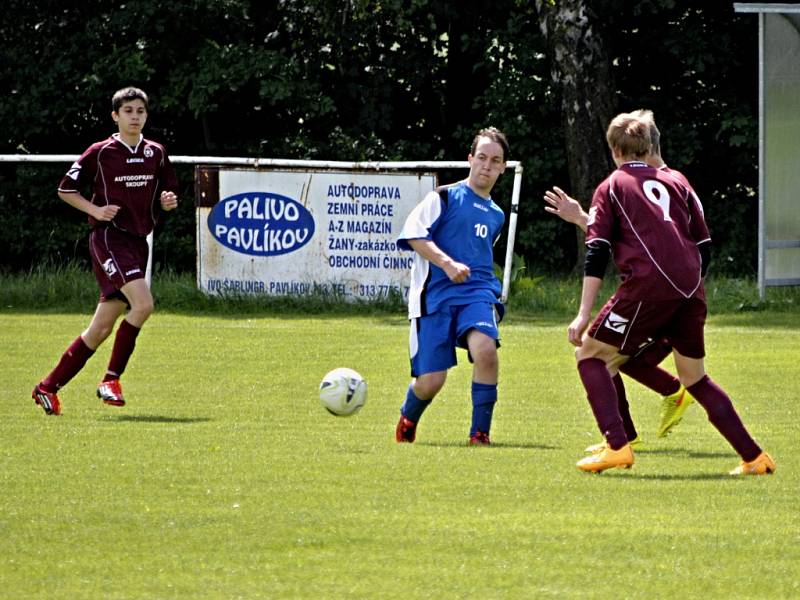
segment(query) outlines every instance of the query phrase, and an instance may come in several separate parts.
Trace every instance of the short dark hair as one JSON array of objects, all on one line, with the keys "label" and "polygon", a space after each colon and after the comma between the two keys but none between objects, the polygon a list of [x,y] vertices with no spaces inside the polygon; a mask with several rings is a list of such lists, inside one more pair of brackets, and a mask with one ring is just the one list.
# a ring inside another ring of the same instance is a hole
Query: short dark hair
[{"label": "short dark hair", "polygon": [[473,140],[470,153],[474,155],[480,138],[485,137],[500,145],[503,151],[503,158],[504,162],[508,159],[509,151],[509,145],[505,134],[494,127],[488,127],[479,131]]},{"label": "short dark hair", "polygon": [[137,99],[142,100],[145,106],[145,109],[148,109],[148,95],[142,90],[135,87],[125,87],[115,92],[112,98],[112,108],[114,112],[118,112],[122,104]]}]

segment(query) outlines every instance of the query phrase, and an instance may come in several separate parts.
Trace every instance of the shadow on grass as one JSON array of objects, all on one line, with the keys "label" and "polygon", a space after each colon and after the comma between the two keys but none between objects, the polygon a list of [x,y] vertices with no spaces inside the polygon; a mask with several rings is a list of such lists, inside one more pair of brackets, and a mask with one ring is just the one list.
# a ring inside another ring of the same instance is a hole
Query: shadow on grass
[{"label": "shadow on grass", "polygon": [[118,415],[120,416],[105,417],[101,420],[107,421],[124,422],[157,423],[173,424],[176,423],[186,424],[206,422],[213,420],[206,417],[171,417],[159,415]]},{"label": "shadow on grass", "polygon": [[[505,442],[493,442],[485,449],[504,448],[538,450],[558,450],[559,447],[540,444]],[[454,447],[475,448],[463,440],[448,442],[423,442],[417,441],[414,445],[423,446],[449,448]]]},{"label": "shadow on grass", "polygon": [[731,453],[717,452],[696,452],[684,449],[678,449],[674,448],[670,449],[648,449],[643,449],[635,450],[635,454],[648,455],[685,456],[686,457],[699,459],[712,458],[730,458],[735,461],[736,459],[736,455]]},{"label": "shadow on grass", "polygon": [[647,480],[674,481],[692,481],[715,480],[721,481],[724,480],[737,480],[742,478],[733,477],[725,473],[706,473],[684,474],[680,475],[676,474],[645,474],[631,473],[626,476],[634,479]]}]

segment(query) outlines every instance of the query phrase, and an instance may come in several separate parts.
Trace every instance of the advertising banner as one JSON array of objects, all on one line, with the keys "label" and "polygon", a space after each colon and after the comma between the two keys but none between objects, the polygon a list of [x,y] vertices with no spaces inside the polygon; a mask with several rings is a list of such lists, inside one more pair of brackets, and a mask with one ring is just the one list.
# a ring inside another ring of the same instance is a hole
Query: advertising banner
[{"label": "advertising banner", "polygon": [[334,294],[345,299],[374,299],[396,292],[407,298],[412,252],[398,250],[395,241],[409,212],[436,184],[435,174],[383,172],[229,169],[198,167],[197,248],[197,286],[206,293],[287,295]]}]

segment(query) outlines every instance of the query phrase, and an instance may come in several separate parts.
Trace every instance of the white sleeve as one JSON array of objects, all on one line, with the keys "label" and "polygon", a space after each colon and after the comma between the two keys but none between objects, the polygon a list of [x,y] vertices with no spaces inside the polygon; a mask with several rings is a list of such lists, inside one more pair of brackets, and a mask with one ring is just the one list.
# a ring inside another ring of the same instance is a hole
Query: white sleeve
[{"label": "white sleeve", "polygon": [[433,237],[431,230],[436,222],[440,217],[442,213],[442,200],[437,191],[430,191],[424,198],[409,214],[406,219],[404,226],[397,239],[397,244],[400,249],[405,250],[412,250],[407,240],[420,239],[425,239],[429,240]]}]

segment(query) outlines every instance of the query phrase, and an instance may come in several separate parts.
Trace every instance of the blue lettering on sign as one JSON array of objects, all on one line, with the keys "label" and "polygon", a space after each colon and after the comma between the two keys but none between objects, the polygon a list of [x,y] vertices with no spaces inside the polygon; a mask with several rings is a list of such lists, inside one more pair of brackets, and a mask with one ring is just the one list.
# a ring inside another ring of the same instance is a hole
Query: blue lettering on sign
[{"label": "blue lettering on sign", "polygon": [[286,196],[268,192],[245,192],[224,198],[213,207],[207,221],[210,232],[221,244],[239,253],[258,256],[273,256],[293,252],[303,247],[313,236],[315,229],[314,217],[302,204]]}]

